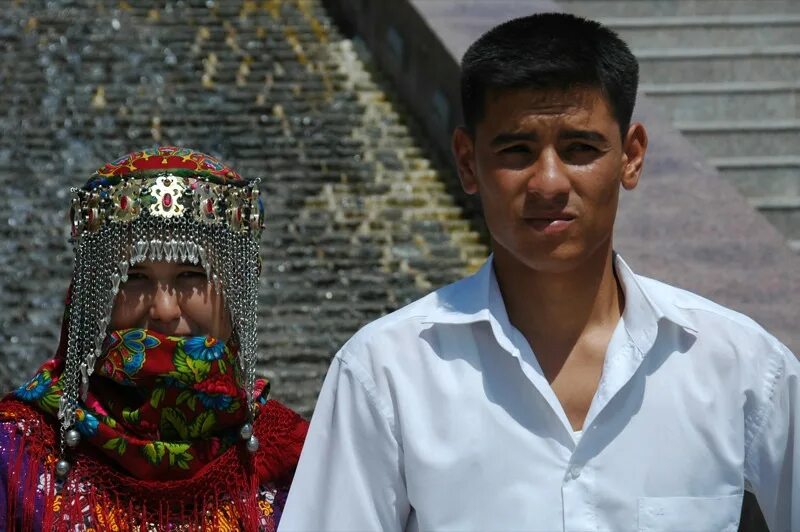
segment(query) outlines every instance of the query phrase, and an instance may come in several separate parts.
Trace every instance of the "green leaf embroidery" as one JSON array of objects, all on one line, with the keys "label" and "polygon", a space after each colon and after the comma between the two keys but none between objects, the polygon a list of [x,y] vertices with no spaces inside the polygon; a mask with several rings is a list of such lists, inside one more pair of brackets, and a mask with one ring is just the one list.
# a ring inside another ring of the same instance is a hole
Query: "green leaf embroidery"
[{"label": "green leaf embroidery", "polygon": [[158,406],[165,395],[166,391],[164,388],[154,388],[150,401],[150,405],[154,408],[158,408]]},{"label": "green leaf embroidery", "polygon": [[197,410],[196,409],[197,397],[193,394],[187,402],[188,407],[193,411]]},{"label": "green leaf embroidery", "polygon": [[173,363],[177,372],[174,372],[175,377],[180,379],[183,383],[183,379],[187,375],[191,374],[191,371],[187,363],[187,361],[189,358],[182,349],[177,349],[173,357]]},{"label": "green leaf embroidery", "polygon": [[142,449],[142,451],[146,459],[153,465],[158,465],[164,457],[165,451],[165,446],[163,442],[158,441],[154,441],[145,445]]},{"label": "green leaf embroidery", "polygon": [[116,451],[119,455],[123,455],[126,451],[127,447],[127,442],[121,437],[117,437],[119,438],[114,438],[106,442],[103,446],[103,448]]},{"label": "green leaf embroidery", "polygon": [[128,408],[123,408],[122,413],[123,419],[127,422],[131,424],[138,424],[140,417],[140,413],[139,409],[131,410]]},{"label": "green leaf embroidery", "polygon": [[60,395],[57,393],[53,393],[52,390],[48,390],[39,401],[39,404],[47,411],[52,414],[56,413],[59,408]]},{"label": "green leaf embroidery", "polygon": [[184,470],[189,469],[189,462],[194,458],[188,451],[190,444],[174,443],[170,443],[164,442],[163,444],[169,452],[169,462],[171,466],[176,466]]},{"label": "green leaf embroidery", "polygon": [[198,416],[189,428],[189,436],[192,438],[197,438],[206,436],[213,429],[216,419],[216,417],[214,413],[210,411],[206,411],[199,414]]},{"label": "green leaf embroidery", "polygon": [[187,425],[187,421],[184,415],[178,410],[174,408],[165,408],[162,412],[160,426],[163,437],[170,438],[189,439],[189,431]]},{"label": "green leaf embroidery", "polygon": [[227,369],[227,366],[225,362],[221,357],[217,362],[218,364],[219,371],[222,373],[226,373]]},{"label": "green leaf embroidery", "polygon": [[194,382],[200,382],[204,380],[207,376],[210,370],[210,363],[206,361],[187,358],[187,364],[190,369],[191,370],[195,380]]},{"label": "green leaf embroidery", "polygon": [[226,410],[226,412],[231,413],[235,412],[236,411],[240,408],[240,404],[238,400],[233,400]]},{"label": "green leaf embroidery", "polygon": [[176,399],[176,405],[180,405],[187,401],[192,395],[192,394],[191,390],[185,390],[179,394]]}]

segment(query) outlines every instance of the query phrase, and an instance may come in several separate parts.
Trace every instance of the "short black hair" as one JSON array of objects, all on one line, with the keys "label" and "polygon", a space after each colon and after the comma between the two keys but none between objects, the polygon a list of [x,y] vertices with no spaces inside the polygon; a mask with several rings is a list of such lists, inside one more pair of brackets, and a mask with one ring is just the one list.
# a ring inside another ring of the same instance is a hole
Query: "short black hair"
[{"label": "short black hair", "polygon": [[614,32],[597,22],[564,13],[543,13],[510,20],[491,29],[472,44],[463,57],[461,65],[461,91],[464,120],[467,131],[474,133],[476,126],[484,117],[487,93],[492,90],[529,88],[539,90],[556,90],[586,87],[599,88],[606,97],[624,140],[629,126],[635,102],[638,83],[638,62],[624,41]]}]

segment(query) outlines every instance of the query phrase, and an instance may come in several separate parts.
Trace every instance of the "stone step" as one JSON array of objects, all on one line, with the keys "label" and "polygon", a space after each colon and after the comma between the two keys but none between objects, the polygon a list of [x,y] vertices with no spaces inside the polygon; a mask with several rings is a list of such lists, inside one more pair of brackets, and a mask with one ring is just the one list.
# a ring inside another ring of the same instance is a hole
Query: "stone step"
[{"label": "stone step", "polygon": [[800,241],[800,197],[792,197],[790,198],[775,198],[773,202],[754,202],[754,204],[773,226],[774,226],[791,242],[795,242]]},{"label": "stone step", "polygon": [[800,209],[800,195],[791,196],[785,195],[780,195],[776,196],[768,196],[757,198],[753,198],[749,200],[752,205],[762,211],[783,211]]},{"label": "stone step", "polygon": [[766,46],[800,44],[800,14],[771,14],[767,15],[717,15],[670,17],[659,16],[649,17],[600,18],[599,21],[614,29],[627,42],[630,47],[638,49],[731,47],[748,46]]},{"label": "stone step", "polygon": [[708,158],[719,158],[727,156],[755,155],[764,156],[792,156],[797,154],[800,137],[800,120],[784,120],[782,121],[728,121],[706,122],[676,122],[675,127],[694,143]]},{"label": "stone step", "polygon": [[659,0],[653,1],[631,0],[557,0],[557,4],[566,11],[576,13],[590,18],[597,17],[599,13],[604,17],[627,17],[686,16],[728,14],[794,13],[800,13],[800,4],[795,0],[729,0],[725,1],[717,0]]},{"label": "stone step", "polygon": [[723,178],[734,184],[745,197],[753,198],[785,195],[794,196],[800,195],[800,156],[774,157],[754,156],[752,157],[738,157],[716,158],[709,159],[709,163],[717,168]]},{"label": "stone step", "polygon": [[720,48],[674,48],[651,50],[647,49],[633,50],[640,62],[640,79],[650,84],[662,83],[711,82],[742,82],[755,80],[770,81],[795,81],[800,78],[800,46],[787,45],[765,47],[751,46]]},{"label": "stone step", "polygon": [[696,83],[676,84],[642,84],[639,90],[665,109],[673,121],[704,121],[724,118],[730,120],[785,119],[791,117],[800,118],[800,82],[794,81],[785,82]]}]

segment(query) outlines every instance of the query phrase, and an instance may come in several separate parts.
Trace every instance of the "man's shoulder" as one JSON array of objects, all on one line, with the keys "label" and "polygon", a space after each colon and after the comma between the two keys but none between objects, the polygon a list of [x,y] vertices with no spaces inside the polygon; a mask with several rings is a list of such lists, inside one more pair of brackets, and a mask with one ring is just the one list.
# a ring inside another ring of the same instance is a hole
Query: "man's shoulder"
[{"label": "man's shoulder", "polygon": [[365,325],[354,334],[343,346],[340,354],[346,353],[350,354],[362,351],[374,345],[379,345],[387,351],[392,345],[409,347],[408,342],[412,342],[417,338],[421,331],[432,323],[439,321],[446,315],[458,314],[459,310],[451,303],[457,298],[462,300],[471,296],[471,286],[472,276],[468,276],[435,290],[412,302]]},{"label": "man's shoulder", "polygon": [[718,335],[730,334],[737,337],[745,336],[772,344],[779,345],[779,341],[752,318],[738,311],[734,310],[691,291],[671,285],[661,281],[636,274],[636,278],[649,297],[653,299],[658,307],[669,312],[674,312],[683,317],[689,326],[701,332],[713,332]]}]

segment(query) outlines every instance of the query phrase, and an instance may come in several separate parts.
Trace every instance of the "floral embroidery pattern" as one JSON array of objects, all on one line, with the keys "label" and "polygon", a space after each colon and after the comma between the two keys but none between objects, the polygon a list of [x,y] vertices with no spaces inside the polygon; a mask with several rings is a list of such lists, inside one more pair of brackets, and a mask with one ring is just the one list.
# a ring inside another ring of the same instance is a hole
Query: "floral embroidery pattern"
[{"label": "floral embroidery pattern", "polygon": [[44,371],[39,373],[38,373],[27,383],[16,390],[15,395],[24,400],[29,401],[39,400],[45,393],[52,381],[49,371]]},{"label": "floral embroidery pattern", "polygon": [[106,355],[102,363],[102,370],[105,375],[120,384],[133,385],[133,378],[145,363],[145,351],[156,347],[160,344],[159,340],[142,329],[130,329],[123,331],[116,331],[110,334],[106,343]]}]

